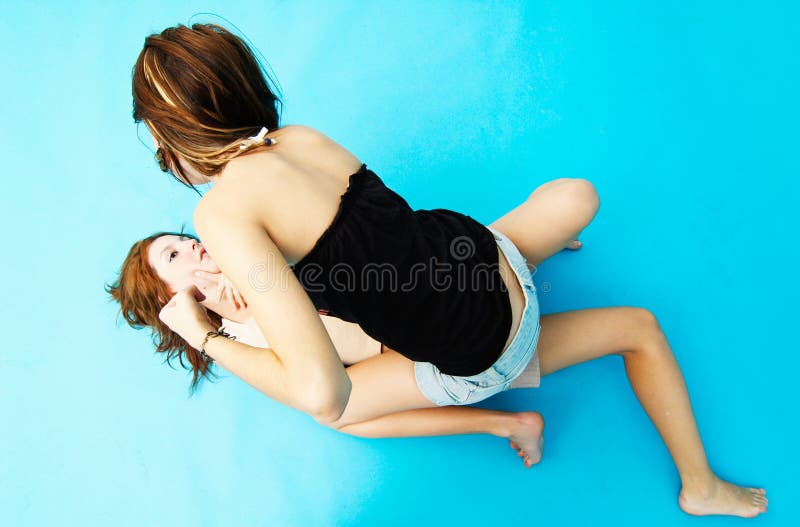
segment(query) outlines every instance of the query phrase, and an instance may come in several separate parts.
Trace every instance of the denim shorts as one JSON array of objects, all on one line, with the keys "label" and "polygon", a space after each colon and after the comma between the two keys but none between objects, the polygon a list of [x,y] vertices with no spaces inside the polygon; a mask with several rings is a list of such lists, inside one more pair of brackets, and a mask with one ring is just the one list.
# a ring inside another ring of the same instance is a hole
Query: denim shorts
[{"label": "denim shorts", "polygon": [[539,308],[537,295],[527,261],[508,237],[491,227],[487,227],[493,234],[499,247],[509,262],[523,288],[525,303],[523,314],[517,331],[508,347],[491,367],[483,372],[470,376],[455,376],[443,373],[433,364],[426,362],[416,362],[414,366],[417,385],[425,397],[438,406],[473,404],[508,389],[514,381],[526,368],[531,360],[539,360],[535,353],[540,331]]}]

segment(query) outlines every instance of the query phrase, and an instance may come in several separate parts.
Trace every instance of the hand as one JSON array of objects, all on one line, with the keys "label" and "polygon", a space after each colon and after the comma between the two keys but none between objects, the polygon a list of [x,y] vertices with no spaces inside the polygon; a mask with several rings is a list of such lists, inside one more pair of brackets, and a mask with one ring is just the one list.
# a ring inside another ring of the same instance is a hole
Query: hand
[{"label": "hand", "polygon": [[205,299],[205,296],[193,285],[176,293],[168,303],[160,310],[159,317],[171,330],[179,335],[193,347],[199,351],[206,333],[216,329],[209,318],[206,310],[199,302]]},{"label": "hand", "polygon": [[233,283],[224,275],[220,272],[211,273],[207,271],[197,270],[193,274],[202,281],[209,287],[216,287],[216,302],[219,303],[223,297],[227,300],[231,301],[237,309],[246,308],[247,304]]}]

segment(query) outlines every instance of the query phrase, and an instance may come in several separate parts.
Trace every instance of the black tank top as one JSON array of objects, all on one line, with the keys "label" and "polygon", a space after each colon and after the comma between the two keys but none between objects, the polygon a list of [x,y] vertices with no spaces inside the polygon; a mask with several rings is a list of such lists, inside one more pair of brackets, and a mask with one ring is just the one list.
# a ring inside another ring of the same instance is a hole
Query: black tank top
[{"label": "black tank top", "polygon": [[319,311],[359,325],[366,334],[414,361],[434,363],[443,373],[461,376],[473,375],[488,369],[499,357],[510,332],[512,317],[508,291],[499,273],[498,250],[493,234],[483,225],[469,216],[445,209],[412,210],[404,199],[386,186],[374,172],[363,165],[352,175],[334,219],[307,255],[293,266],[293,271]]}]

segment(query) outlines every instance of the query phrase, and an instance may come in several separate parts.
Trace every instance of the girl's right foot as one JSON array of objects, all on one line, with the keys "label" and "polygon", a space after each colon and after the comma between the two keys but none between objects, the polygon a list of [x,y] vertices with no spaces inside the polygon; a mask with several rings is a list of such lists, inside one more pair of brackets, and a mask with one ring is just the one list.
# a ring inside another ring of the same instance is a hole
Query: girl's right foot
[{"label": "girl's right foot", "polygon": [[765,495],[765,489],[744,487],[732,484],[714,476],[706,486],[694,488],[683,487],[679,496],[679,505],[684,512],[694,515],[730,515],[750,518],[766,511],[768,501]]}]

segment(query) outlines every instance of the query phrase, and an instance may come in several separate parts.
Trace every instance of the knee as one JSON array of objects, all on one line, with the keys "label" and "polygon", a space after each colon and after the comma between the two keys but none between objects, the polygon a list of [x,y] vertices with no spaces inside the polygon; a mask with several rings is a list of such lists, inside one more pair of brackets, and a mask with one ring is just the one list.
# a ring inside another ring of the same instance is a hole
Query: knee
[{"label": "knee", "polygon": [[590,221],[596,214],[600,205],[599,195],[595,187],[592,182],[586,179],[578,178],[572,178],[567,180],[568,182],[566,191],[571,205],[578,208]]},{"label": "knee", "polygon": [[656,316],[653,312],[646,308],[640,307],[632,308],[638,327],[642,328],[647,331],[655,331],[660,327]]},{"label": "knee", "polygon": [[656,315],[651,311],[645,308],[638,307],[630,308],[632,324],[632,333],[635,335],[634,344],[635,349],[661,349],[661,346],[650,346],[653,342],[664,340],[664,335]]},{"label": "knee", "polygon": [[583,223],[588,224],[598,211],[600,204],[599,195],[593,183],[586,179],[580,178],[560,178],[544,184],[537,188],[530,196],[546,193],[552,195],[554,200],[558,202],[559,208],[573,212],[580,217]]}]

